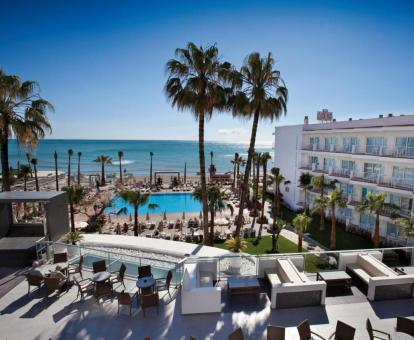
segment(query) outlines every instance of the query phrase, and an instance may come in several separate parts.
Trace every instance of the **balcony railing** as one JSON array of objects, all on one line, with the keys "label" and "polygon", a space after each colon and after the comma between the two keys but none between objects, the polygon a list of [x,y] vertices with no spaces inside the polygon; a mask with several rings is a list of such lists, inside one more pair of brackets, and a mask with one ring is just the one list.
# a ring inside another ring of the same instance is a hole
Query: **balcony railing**
[{"label": "balcony railing", "polygon": [[332,144],[328,145],[320,144],[303,144],[301,149],[307,151],[314,151],[336,153],[343,153],[361,155],[371,155],[384,157],[405,158],[414,158],[414,147],[388,147],[384,146],[364,145],[338,145]]}]

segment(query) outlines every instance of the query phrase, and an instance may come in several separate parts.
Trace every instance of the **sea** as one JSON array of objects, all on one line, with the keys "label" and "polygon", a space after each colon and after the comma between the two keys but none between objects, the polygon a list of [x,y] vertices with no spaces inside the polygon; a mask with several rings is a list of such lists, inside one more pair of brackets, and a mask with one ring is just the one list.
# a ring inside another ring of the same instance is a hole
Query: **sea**
[{"label": "sea", "polygon": [[[87,174],[100,173],[100,164],[93,161],[97,156],[104,155],[112,157],[112,165],[106,166],[106,173],[119,173],[118,151],[123,151],[122,168],[124,172],[140,176],[148,176],[150,164],[150,152],[153,152],[153,171],[179,171],[183,174],[185,162],[188,175],[197,175],[199,171],[198,148],[198,141],[160,140],[107,140],[45,139],[40,141],[35,149],[28,149],[19,144],[14,140],[10,140],[9,147],[9,162],[11,167],[16,168],[18,161],[22,164],[27,164],[26,152],[33,158],[38,158],[38,170],[50,171],[54,169],[54,160],[53,155],[56,150],[58,157],[58,167],[60,171],[67,172],[68,160],[68,150],[72,149],[74,153],[71,164],[73,174],[77,171],[77,154],[81,151],[81,174]],[[210,165],[210,152],[213,152],[213,161],[219,174],[234,170],[231,162],[236,152],[247,160],[248,144],[217,142],[205,142],[206,169]],[[260,144],[255,146],[257,152],[269,152],[272,156],[272,149],[271,145]]]}]

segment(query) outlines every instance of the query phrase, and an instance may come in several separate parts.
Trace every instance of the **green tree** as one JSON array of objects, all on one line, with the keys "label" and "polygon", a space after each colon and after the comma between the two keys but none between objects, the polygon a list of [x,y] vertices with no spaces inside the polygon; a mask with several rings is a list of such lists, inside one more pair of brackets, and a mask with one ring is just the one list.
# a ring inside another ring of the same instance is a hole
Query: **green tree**
[{"label": "green tree", "polygon": [[74,153],[73,149],[69,149],[68,152],[68,159],[67,182],[67,186],[70,187],[71,185],[71,159]]},{"label": "green tree", "polygon": [[404,234],[407,240],[413,237],[414,235],[414,212],[411,212],[410,218],[402,217],[397,218],[395,219],[395,223],[399,226],[403,228]]},{"label": "green tree", "polygon": [[[138,236],[141,232],[141,229],[139,225],[138,219],[138,215],[139,207],[143,206],[148,203],[150,198],[150,194],[146,193],[142,193],[138,191],[124,191],[120,193],[120,197],[127,202],[133,206],[134,210],[134,236]],[[153,209],[159,206],[153,204],[151,204],[152,209]]]},{"label": "green tree", "polygon": [[39,191],[39,183],[38,179],[37,166],[38,162],[36,158],[32,158],[30,161],[32,166],[33,166],[33,170],[35,178],[35,185],[36,191]]},{"label": "green tree", "polygon": [[176,49],[175,54],[176,59],[169,60],[166,66],[168,74],[168,79],[166,83],[165,90],[167,97],[171,102],[173,107],[177,107],[179,111],[190,110],[198,122],[199,148],[200,178],[202,194],[203,218],[204,234],[208,235],[208,207],[206,183],[206,168],[205,163],[204,140],[205,121],[209,119],[215,110],[221,110],[226,108],[228,91],[224,86],[229,73],[231,70],[231,64],[220,61],[217,46],[212,46],[205,48],[196,46],[195,44],[190,42],[185,48],[180,48]]},{"label": "green tree", "polygon": [[59,186],[58,169],[58,155],[56,151],[54,153],[54,157],[55,173],[55,177],[56,191],[59,191]]},{"label": "green tree", "polygon": [[[210,239],[210,243],[212,244],[214,240],[214,232],[215,216],[217,212],[221,212],[227,207],[226,202],[228,198],[226,193],[218,186],[211,186],[207,188],[207,195],[208,203],[210,214],[210,231],[209,235]],[[202,198],[201,193],[201,189],[202,188],[198,187],[194,190],[193,195],[197,200],[201,202]],[[204,235],[207,237],[207,234]]]},{"label": "green tree", "polygon": [[235,153],[234,158],[231,162],[233,165],[233,191],[235,190],[236,186],[236,171],[239,155],[238,153]]},{"label": "green tree", "polygon": [[27,191],[27,181],[28,177],[31,173],[31,170],[30,166],[23,164],[20,167],[20,173],[24,180],[24,191]]},{"label": "green tree", "polygon": [[274,194],[274,200],[273,204],[274,208],[274,213],[273,218],[278,217],[280,217],[281,213],[282,194],[281,192],[280,185],[284,183],[285,186],[290,184],[291,182],[284,177],[280,171],[280,169],[276,167],[271,168],[271,173],[269,176],[269,184],[274,186],[275,193]]},{"label": "green tree", "polygon": [[303,188],[304,192],[304,209],[308,214],[309,209],[307,199],[308,193],[312,188],[312,177],[308,172],[304,172],[300,174],[299,180],[300,186]]},{"label": "green tree", "polygon": [[359,212],[364,212],[368,211],[375,214],[376,218],[373,239],[373,246],[377,249],[380,245],[380,215],[386,205],[385,202],[387,194],[383,193],[379,193],[375,194],[376,193],[369,192],[366,199],[356,207]]},{"label": "green tree", "polygon": [[255,144],[259,118],[272,120],[279,118],[286,110],[288,92],[278,70],[274,69],[274,60],[270,52],[266,57],[262,58],[259,53],[253,51],[246,59],[238,74],[233,77],[233,84],[238,89],[232,97],[229,103],[232,108],[234,115],[253,119],[248,155],[241,191],[241,195],[240,206],[237,220],[236,235],[239,235],[242,225],[244,203],[248,194],[248,186],[252,160],[255,150]]},{"label": "green tree", "polygon": [[293,219],[292,223],[298,236],[298,252],[302,252],[303,235],[306,231],[310,225],[312,221],[312,218],[304,213],[298,215]]},{"label": "green tree", "polygon": [[[336,180],[327,180],[324,175],[320,175],[322,176],[317,176],[313,177],[313,187],[319,190],[320,194],[320,198],[323,199],[326,190],[331,189],[335,189],[335,186],[338,181]],[[320,214],[320,229],[321,231],[325,230],[325,213],[324,209],[321,208],[319,212]]]},{"label": "green tree", "polygon": [[271,161],[271,157],[268,152],[264,152],[261,157],[260,162],[261,165],[263,170],[262,187],[262,194],[261,211],[260,222],[260,226],[258,234],[258,239],[260,239],[262,233],[263,223],[265,223],[265,214],[264,216],[266,198],[267,180],[268,182],[267,173],[267,164],[270,159]]},{"label": "green tree", "polygon": [[272,235],[271,244],[272,244],[271,253],[275,253],[278,252],[278,239],[282,230],[286,228],[286,222],[281,219],[274,218],[271,226],[271,230],[270,230]]},{"label": "green tree", "polygon": [[80,186],[71,186],[69,187],[65,187],[61,189],[67,193],[70,211],[71,227],[71,232],[75,232],[76,231],[75,226],[74,209],[75,205],[77,205],[81,203],[84,198],[86,194],[84,188]]},{"label": "green tree", "polygon": [[124,156],[124,152],[122,151],[118,151],[119,167],[120,183],[123,184],[122,169],[122,159]]},{"label": "green tree", "polygon": [[80,181],[81,173],[80,169],[81,161],[82,152],[78,152],[77,156],[78,156],[77,173],[77,185],[80,186]]},{"label": "green tree", "polygon": [[105,165],[108,165],[112,164],[112,158],[108,157],[110,156],[100,155],[102,156],[99,156],[93,161],[101,164],[101,186],[104,186],[106,182],[105,177]]},{"label": "green tree", "polygon": [[51,126],[46,115],[48,111],[53,111],[53,106],[46,100],[40,96],[38,83],[33,81],[22,81],[17,75],[7,75],[4,71],[0,69],[0,156],[2,168],[2,191],[10,191],[11,182],[9,160],[9,153],[8,144],[11,137],[16,138],[19,144],[34,146],[38,143],[39,139],[43,138],[46,132],[51,132]]}]

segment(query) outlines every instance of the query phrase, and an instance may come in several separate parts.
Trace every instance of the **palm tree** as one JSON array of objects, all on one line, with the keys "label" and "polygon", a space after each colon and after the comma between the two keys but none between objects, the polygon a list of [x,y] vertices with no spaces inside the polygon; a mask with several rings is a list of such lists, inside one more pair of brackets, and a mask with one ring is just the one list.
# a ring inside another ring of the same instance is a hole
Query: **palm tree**
[{"label": "palm tree", "polygon": [[[326,180],[325,176],[323,175],[319,176],[313,177],[313,187],[319,190],[320,194],[320,199],[323,199],[325,192],[325,190],[330,189],[335,189],[335,186],[338,181],[336,180]],[[326,230],[325,229],[325,210],[321,208],[319,212],[320,212],[320,231]]]},{"label": "palm tree", "polygon": [[74,153],[73,149],[69,149],[68,152],[68,169],[67,186],[70,187],[71,185],[71,157],[72,157]]},{"label": "palm tree", "polygon": [[77,185],[80,186],[80,178],[81,174],[80,169],[81,160],[82,152],[78,152],[78,159],[77,176]]},{"label": "palm tree", "polygon": [[385,200],[388,194],[384,193],[380,193],[374,194],[376,193],[369,192],[366,200],[358,205],[357,208],[358,211],[361,212],[369,211],[371,213],[375,213],[376,217],[374,233],[373,240],[373,244],[374,248],[378,248],[380,245],[380,234],[379,230],[380,226],[380,215],[385,206]]},{"label": "palm tree", "polygon": [[402,227],[407,241],[414,236],[414,212],[411,212],[410,218],[401,217],[396,219],[395,218],[395,223],[401,227]]},{"label": "palm tree", "polygon": [[236,186],[236,171],[239,155],[238,153],[235,153],[234,158],[234,160],[231,160],[231,162],[233,165],[233,191],[235,190]]},{"label": "palm tree", "polygon": [[105,186],[105,165],[109,165],[112,164],[112,158],[108,157],[110,156],[100,155],[102,156],[99,156],[93,161],[101,164],[101,186]]},{"label": "palm tree", "polygon": [[36,158],[32,158],[31,161],[31,165],[33,166],[33,170],[35,178],[35,183],[36,191],[39,191],[39,185],[37,171],[37,160]]},{"label": "palm tree", "polygon": [[55,174],[55,179],[56,187],[56,191],[59,191],[59,186],[58,169],[58,155],[56,151],[54,153]]},{"label": "palm tree", "polygon": [[214,154],[213,151],[210,151],[210,163],[209,170],[210,178],[215,174],[216,170],[215,165],[213,163],[213,158]]},{"label": "palm tree", "polygon": [[261,237],[262,230],[264,221],[265,221],[264,211],[266,198],[267,180],[267,165],[268,161],[272,158],[268,152],[266,152],[262,154],[260,162],[263,168],[262,189],[262,196],[261,211],[260,222],[260,226],[258,234],[258,239],[262,238]]},{"label": "palm tree", "polygon": [[304,192],[304,211],[307,212],[308,212],[309,209],[307,201],[308,191],[312,189],[312,177],[309,173],[305,172],[303,173],[301,173],[299,180],[300,186],[303,188]]},{"label": "palm tree", "polygon": [[195,44],[190,42],[185,48],[178,48],[175,52],[176,59],[168,61],[166,67],[169,75],[166,83],[165,90],[167,97],[171,102],[173,107],[177,107],[179,111],[186,110],[190,110],[198,122],[199,148],[200,177],[202,196],[204,234],[207,235],[208,231],[208,208],[206,182],[206,174],[204,144],[204,130],[205,120],[210,118],[214,110],[226,108],[228,91],[223,87],[227,75],[231,70],[231,65],[228,63],[222,63],[219,59],[218,50],[216,46],[210,46],[206,48],[196,46]]},{"label": "palm tree", "polygon": [[313,219],[304,213],[299,215],[298,215],[294,218],[292,222],[296,232],[298,235],[298,252],[302,252],[302,247],[303,235],[306,231],[310,225]]},{"label": "palm tree", "polygon": [[152,184],[153,168],[153,159],[154,153],[152,152],[150,152],[150,187]]},{"label": "palm tree", "polygon": [[71,227],[71,232],[76,232],[75,227],[74,210],[74,206],[80,204],[84,198],[86,194],[84,188],[80,186],[71,186],[69,187],[63,187],[65,188],[61,189],[67,193],[70,211]]},{"label": "palm tree", "polygon": [[241,155],[238,159],[237,168],[237,176],[236,174],[237,181],[237,185],[239,193],[240,194],[242,179],[243,175],[240,175],[240,167],[245,167],[246,163],[246,161]]},{"label": "palm tree", "polygon": [[31,170],[31,169],[29,165],[22,164],[20,167],[20,173],[22,177],[23,175],[24,183],[24,191],[27,191],[27,181],[29,174],[30,176]]},{"label": "palm tree", "polygon": [[[227,207],[226,202],[228,198],[226,194],[220,187],[216,186],[211,186],[207,188],[207,192],[208,204],[210,212],[210,235],[209,233],[210,241],[208,241],[212,244],[214,240],[214,231],[215,217],[216,213],[222,211]],[[202,198],[201,193],[201,188],[199,187],[194,190],[193,195],[197,200],[201,202]],[[207,234],[204,236],[207,237]]]},{"label": "palm tree", "polygon": [[287,224],[281,219],[274,218],[273,221],[271,228],[271,232],[272,236],[271,243],[272,244],[271,253],[275,253],[278,252],[278,240],[279,236],[282,231],[282,230],[286,228]]},{"label": "palm tree", "polygon": [[26,157],[28,164],[29,167],[31,171],[31,176],[32,176],[31,161],[31,157],[30,153],[26,153]]},{"label": "palm tree", "polygon": [[20,144],[34,146],[38,143],[39,139],[43,138],[46,132],[51,132],[51,126],[46,115],[48,111],[53,111],[53,106],[46,100],[40,97],[38,84],[33,81],[22,81],[17,75],[8,75],[0,68],[0,157],[2,169],[2,191],[10,191],[11,180],[10,175],[8,142],[10,137],[15,137]]},{"label": "palm tree", "polygon": [[271,175],[269,175],[269,184],[274,186],[275,190],[274,197],[274,213],[273,218],[277,218],[275,217],[281,215],[281,211],[282,195],[280,187],[281,184],[288,185],[291,183],[290,181],[285,179],[285,178],[280,171],[280,169],[274,166],[271,170]]},{"label": "palm tree", "polygon": [[[138,191],[124,191],[120,193],[120,197],[134,207],[134,236],[138,236],[141,232],[138,221],[138,213],[139,207],[144,205],[147,204],[150,198],[150,194],[146,193],[142,193]],[[152,209],[155,209],[159,205],[151,204]]]},{"label": "palm tree", "polygon": [[122,159],[124,156],[124,152],[122,151],[118,151],[119,167],[120,183],[123,184],[122,171]]},{"label": "palm tree", "polygon": [[253,51],[246,59],[238,75],[234,77],[234,86],[240,88],[232,97],[230,102],[234,115],[250,118],[253,117],[253,121],[250,142],[244,176],[242,185],[240,206],[237,220],[236,235],[239,235],[242,225],[242,221],[244,204],[248,190],[249,176],[251,169],[251,164],[255,149],[255,145],[258,123],[260,118],[270,119],[272,121],[279,118],[282,114],[286,113],[286,107],[288,95],[288,91],[281,77],[279,71],[274,69],[274,60],[270,52],[266,57],[261,58],[259,53]]}]

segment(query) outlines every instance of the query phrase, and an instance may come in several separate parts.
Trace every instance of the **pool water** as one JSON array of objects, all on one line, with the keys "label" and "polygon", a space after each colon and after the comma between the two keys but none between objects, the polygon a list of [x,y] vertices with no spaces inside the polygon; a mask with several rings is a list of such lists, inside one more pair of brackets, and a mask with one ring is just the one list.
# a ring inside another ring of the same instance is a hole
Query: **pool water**
[{"label": "pool water", "polygon": [[[139,209],[139,214],[146,214],[147,212],[151,214],[170,213],[177,213],[188,212],[193,213],[202,211],[202,203],[195,199],[191,193],[166,193],[164,194],[151,194],[149,203],[141,207]],[[123,214],[133,214],[134,210],[133,206],[125,201],[120,196],[114,196],[111,202],[111,206],[106,209],[108,214],[115,214],[122,209],[126,208]],[[147,205],[150,203],[159,205],[158,208],[150,210]]]}]

